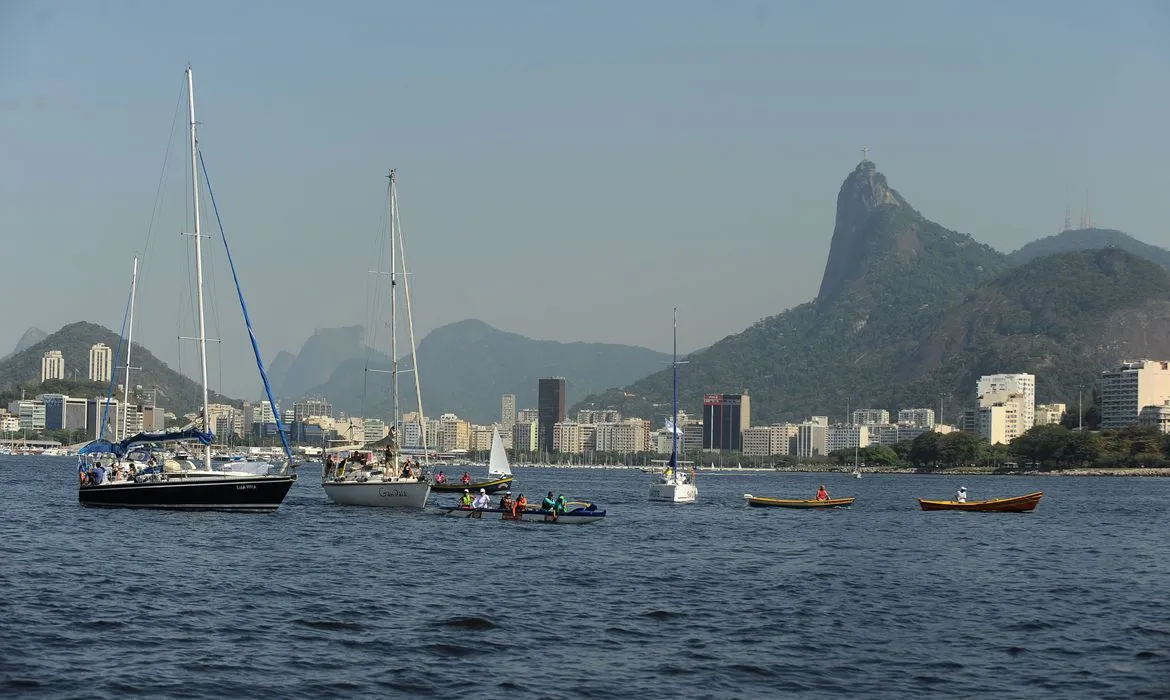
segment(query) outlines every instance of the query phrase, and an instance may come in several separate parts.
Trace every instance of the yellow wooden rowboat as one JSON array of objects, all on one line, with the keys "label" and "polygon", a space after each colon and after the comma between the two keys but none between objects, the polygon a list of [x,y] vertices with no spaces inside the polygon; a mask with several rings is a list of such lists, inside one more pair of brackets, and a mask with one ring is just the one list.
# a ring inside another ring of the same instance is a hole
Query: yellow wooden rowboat
[{"label": "yellow wooden rowboat", "polygon": [[753,496],[752,494],[743,494],[748,506],[755,507],[809,508],[822,508],[845,507],[852,505],[855,499],[854,497],[829,499],[825,500],[807,499],[783,499]]},{"label": "yellow wooden rowboat", "polygon": [[1026,495],[994,499],[959,502],[955,501],[938,501],[923,499],[918,499],[920,506],[922,510],[959,510],[983,512],[1027,512],[1033,510],[1043,496],[1043,492],[1034,492]]}]

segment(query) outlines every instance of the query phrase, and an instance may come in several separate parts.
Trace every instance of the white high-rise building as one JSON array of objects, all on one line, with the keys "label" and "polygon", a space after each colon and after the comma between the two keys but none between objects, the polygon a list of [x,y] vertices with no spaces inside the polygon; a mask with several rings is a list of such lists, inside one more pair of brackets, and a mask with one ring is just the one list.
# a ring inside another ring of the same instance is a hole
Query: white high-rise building
[{"label": "white high-rise building", "polygon": [[888,410],[882,409],[863,408],[854,410],[852,414],[852,425],[862,426],[875,425],[886,425],[890,423],[890,415]]},{"label": "white high-rise building", "polygon": [[1170,398],[1170,362],[1145,360],[1125,362],[1116,368],[1102,372],[1101,385],[1101,428],[1121,428],[1138,423],[1141,410],[1147,406],[1163,406]]},{"label": "white high-rise building", "polygon": [[926,428],[933,428],[936,421],[934,409],[929,408],[912,408],[899,410],[897,423],[901,425]]},{"label": "white high-rise building", "polygon": [[106,383],[110,382],[112,375],[112,371],[113,353],[111,348],[102,343],[92,345],[89,354],[88,377],[91,381]]},{"label": "white high-rise building", "polygon": [[1017,374],[984,375],[977,381],[977,395],[980,409],[998,405],[1014,404],[1014,410],[1008,410],[1004,417],[1008,422],[1005,427],[1006,441],[1010,441],[1032,428],[1035,423],[1035,376],[1030,374]]},{"label": "white high-rise building", "polygon": [[42,360],[41,382],[55,379],[59,380],[64,378],[64,362],[61,350],[49,350],[44,353]]},{"label": "white high-rise building", "polygon": [[501,401],[501,419],[500,424],[506,428],[509,433],[512,425],[515,425],[517,419],[516,402],[516,398],[515,394],[503,394]]}]

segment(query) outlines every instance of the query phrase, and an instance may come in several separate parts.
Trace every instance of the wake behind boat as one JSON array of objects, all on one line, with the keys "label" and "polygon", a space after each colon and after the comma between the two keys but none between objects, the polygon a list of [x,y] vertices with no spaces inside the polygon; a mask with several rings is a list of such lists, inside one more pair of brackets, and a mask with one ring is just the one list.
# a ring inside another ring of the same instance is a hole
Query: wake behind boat
[{"label": "wake behind boat", "polygon": [[[215,200],[199,148],[194,106],[192,70],[186,69],[190,140],[194,259],[198,309],[198,338],[202,395],[202,413],[195,424],[181,430],[159,433],[140,433],[115,443],[100,437],[79,450],[79,503],[86,506],[206,510],[272,511],[279,507],[297,477],[287,471],[295,467],[279,414],[276,420],[288,461],[274,465],[263,462],[238,463],[227,469],[213,469],[210,446],[213,437],[210,431],[203,274],[200,216],[200,173],[214,209]],[[275,405],[221,221],[219,229],[256,360],[269,400]],[[202,459],[162,457],[160,465],[146,445],[169,442],[192,442],[201,447]],[[126,339],[126,361],[124,383],[128,395],[134,300],[137,278],[137,261],[135,257],[131,288]],[[116,376],[112,378],[101,421],[102,434],[106,428]],[[123,418],[122,435],[126,434],[127,420]]]}]

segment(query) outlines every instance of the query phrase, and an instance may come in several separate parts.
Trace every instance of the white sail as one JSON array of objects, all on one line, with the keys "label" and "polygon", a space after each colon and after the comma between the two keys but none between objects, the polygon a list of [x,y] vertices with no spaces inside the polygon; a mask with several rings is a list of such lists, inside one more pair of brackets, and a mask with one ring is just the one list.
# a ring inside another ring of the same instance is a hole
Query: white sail
[{"label": "white sail", "polygon": [[493,437],[488,472],[490,476],[513,476],[509,463],[503,444],[502,439],[497,429],[493,429]]}]

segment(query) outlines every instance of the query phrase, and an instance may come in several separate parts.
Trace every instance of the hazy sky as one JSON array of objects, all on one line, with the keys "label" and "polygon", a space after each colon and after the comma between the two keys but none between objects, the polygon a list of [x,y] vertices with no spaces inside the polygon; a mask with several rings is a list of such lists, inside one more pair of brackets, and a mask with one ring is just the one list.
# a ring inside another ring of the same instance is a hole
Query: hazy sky
[{"label": "hazy sky", "polygon": [[[622,342],[669,350],[671,305],[679,305],[682,348],[702,347],[815,295],[831,238],[837,189],[867,144],[881,172],[924,215],[1005,251],[1057,230],[1070,204],[1075,225],[1088,190],[1094,222],[1170,248],[1166,125],[1170,116],[1170,5],[1160,2],[649,2],[199,2],[23,2],[0,2],[0,279],[0,355],[34,324],[50,332],[73,320],[91,320],[118,330],[128,289],[131,254],[145,245],[157,188],[165,172],[138,304],[135,337],[172,362],[191,302],[186,281],[183,129],[167,147],[188,61],[194,68],[201,142],[266,359],[280,350],[296,351],[313,328],[363,323],[372,253],[384,219],[385,171],[396,166],[419,333],[469,317],[536,338]],[[236,395],[255,391],[239,315],[218,246],[212,272],[223,348],[211,379]],[[194,347],[186,344],[181,368],[193,373]]]}]

